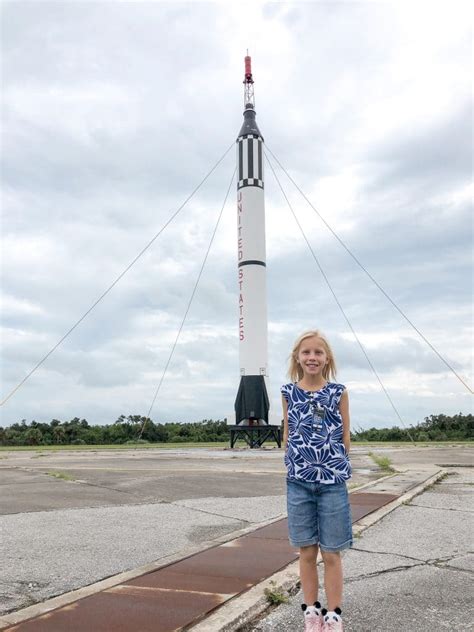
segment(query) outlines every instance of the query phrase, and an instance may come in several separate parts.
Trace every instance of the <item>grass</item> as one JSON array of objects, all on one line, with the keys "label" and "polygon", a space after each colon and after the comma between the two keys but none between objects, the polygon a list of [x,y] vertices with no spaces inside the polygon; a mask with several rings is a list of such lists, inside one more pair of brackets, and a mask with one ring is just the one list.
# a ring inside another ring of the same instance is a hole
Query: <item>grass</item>
[{"label": "grass", "polygon": [[272,581],[270,581],[271,588],[265,588],[264,593],[267,598],[268,602],[274,605],[285,603],[289,601],[288,597],[282,590],[277,587],[276,583],[273,579]]},{"label": "grass", "polygon": [[46,472],[46,474],[55,478],[64,480],[69,481],[74,481],[75,479],[74,477],[68,474],[62,472],[48,471],[50,472]]},{"label": "grass", "polygon": [[390,458],[386,456],[379,456],[374,453],[370,451],[368,454],[372,459],[383,471],[390,472],[395,472],[395,470],[392,466],[392,462]]}]

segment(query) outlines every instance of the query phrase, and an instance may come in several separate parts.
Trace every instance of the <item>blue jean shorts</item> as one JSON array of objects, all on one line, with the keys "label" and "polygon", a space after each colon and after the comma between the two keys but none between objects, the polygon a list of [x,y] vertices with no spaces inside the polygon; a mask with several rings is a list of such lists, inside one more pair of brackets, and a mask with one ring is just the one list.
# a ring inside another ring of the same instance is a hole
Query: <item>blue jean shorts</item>
[{"label": "blue jean shorts", "polygon": [[313,483],[287,478],[287,501],[289,536],[290,544],[295,547],[302,547],[314,545],[319,545],[322,551],[335,552],[351,547],[353,542],[351,510],[346,482],[329,484]]}]

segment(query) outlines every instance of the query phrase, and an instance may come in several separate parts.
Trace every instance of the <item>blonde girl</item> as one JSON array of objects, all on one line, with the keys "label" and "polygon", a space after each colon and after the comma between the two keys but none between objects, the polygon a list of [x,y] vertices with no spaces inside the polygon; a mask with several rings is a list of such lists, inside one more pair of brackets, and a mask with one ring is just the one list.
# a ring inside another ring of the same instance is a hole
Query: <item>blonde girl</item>
[{"label": "blonde girl", "polygon": [[[351,477],[349,400],[346,388],[335,381],[336,369],[334,354],[326,338],[318,330],[305,332],[297,338],[291,353],[288,375],[291,381],[281,387],[284,422],[285,463],[287,470],[287,500],[289,535],[290,543],[300,551],[300,576],[304,599],[303,607],[305,632],[343,632],[342,599],[343,581],[341,551],[352,546],[352,521],[346,481]],[[316,562],[319,549],[323,558],[325,590],[328,608],[322,608],[318,598],[318,575]]]}]

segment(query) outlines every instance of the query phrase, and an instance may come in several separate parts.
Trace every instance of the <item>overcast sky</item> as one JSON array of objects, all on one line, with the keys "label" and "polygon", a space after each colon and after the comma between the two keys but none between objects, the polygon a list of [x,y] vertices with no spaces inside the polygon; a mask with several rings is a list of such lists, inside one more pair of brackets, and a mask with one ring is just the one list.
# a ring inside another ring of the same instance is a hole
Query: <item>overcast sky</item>
[{"label": "overcast sky", "polygon": [[[2,222],[3,244],[2,267],[2,397],[10,392],[81,316],[159,230],[235,140],[242,122],[244,54],[252,54],[258,124],[267,144],[330,225],[399,306],[463,378],[472,385],[472,299],[471,288],[472,208],[472,18],[468,2],[312,2],[284,3],[43,2],[2,2]],[[112,423],[121,414],[147,414],[173,344],[213,232],[235,164],[235,148],[147,252],[108,295],[2,408],[2,426],[21,420],[84,417],[91,423]],[[363,356],[318,269],[266,163],[267,266],[271,411],[280,414],[279,386],[286,381],[287,359],[295,337],[308,328],[321,328],[332,342],[338,365],[338,380],[349,387],[353,427],[401,425]],[[328,278],[407,426],[431,414],[470,412],[471,395],[356,265],[280,170],[276,171]],[[236,204],[234,184],[181,336],[151,415],[155,421],[193,421],[230,415],[239,383]]]}]

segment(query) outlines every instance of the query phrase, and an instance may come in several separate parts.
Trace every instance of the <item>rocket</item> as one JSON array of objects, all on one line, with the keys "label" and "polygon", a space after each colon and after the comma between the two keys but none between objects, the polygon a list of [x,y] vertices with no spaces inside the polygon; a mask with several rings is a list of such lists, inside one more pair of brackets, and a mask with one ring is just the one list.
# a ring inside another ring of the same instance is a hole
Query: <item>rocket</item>
[{"label": "rocket", "polygon": [[244,96],[244,120],[236,141],[237,147],[237,227],[238,235],[237,242],[239,360],[240,364],[240,383],[234,406],[236,415],[236,424],[247,425],[264,425],[268,423],[269,402],[265,380],[268,374],[267,367],[267,315],[264,181],[263,164],[263,138],[257,125],[251,64],[251,58],[247,55],[245,59]]}]

